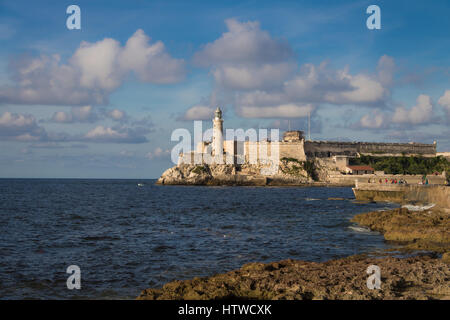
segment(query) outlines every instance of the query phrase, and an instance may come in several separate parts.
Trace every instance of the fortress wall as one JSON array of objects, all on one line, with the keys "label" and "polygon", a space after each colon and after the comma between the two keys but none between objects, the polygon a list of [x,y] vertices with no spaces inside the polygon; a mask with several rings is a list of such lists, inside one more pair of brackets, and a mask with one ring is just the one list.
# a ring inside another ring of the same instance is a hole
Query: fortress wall
[{"label": "fortress wall", "polygon": [[402,154],[429,155],[436,156],[436,144],[430,144],[408,143],[371,143],[359,142],[359,153],[371,153],[398,154]]},{"label": "fortress wall", "polygon": [[342,155],[355,156],[358,152],[358,143],[352,142],[337,142],[315,141],[305,141],[304,146],[304,150],[305,154],[309,157],[329,157],[333,155]]},{"label": "fortress wall", "polygon": [[[272,155],[272,149],[273,147],[277,148],[277,145],[273,146],[271,142],[257,142],[247,141],[244,143],[245,157],[245,161],[248,162],[252,159],[257,159],[258,161],[262,159],[267,159],[271,157]],[[277,144],[281,144],[278,141]]]},{"label": "fortress wall", "polygon": [[404,154],[411,155],[436,156],[436,144],[403,143],[382,143],[360,142],[344,142],[322,141],[305,141],[305,152],[308,157],[329,157],[333,155],[345,155],[354,156],[358,153],[380,155],[380,154],[389,155],[400,155]]},{"label": "fortress wall", "polygon": [[[303,141],[299,141],[297,142],[278,142],[279,152],[279,159],[284,158],[293,158],[302,161],[306,161],[306,154],[305,156]],[[272,154],[271,149],[272,149],[272,145],[269,141],[266,145],[267,152],[263,150],[262,143],[258,142],[251,142],[247,141],[245,144],[245,157],[246,161],[249,161],[250,157],[254,155],[258,159],[264,158],[265,153],[269,158]]]},{"label": "fortress wall", "polygon": [[305,161],[306,157],[304,148],[304,144],[303,139],[302,141],[294,142],[280,142],[280,147],[279,151],[280,155],[280,159],[285,158],[292,158],[296,159],[300,161]]},{"label": "fortress wall", "polygon": [[[224,149],[225,153],[230,154],[236,155],[238,158],[245,155],[245,162],[249,162],[252,157],[259,159],[272,156],[272,142],[259,142],[247,141],[243,142],[233,141],[229,141],[224,141]],[[279,148],[279,159],[284,157],[289,158],[294,158],[300,161],[306,161],[306,156],[304,150],[304,144],[302,139],[301,141],[291,142],[286,142],[282,141],[277,143]],[[266,150],[264,150],[264,145],[266,146]]]}]

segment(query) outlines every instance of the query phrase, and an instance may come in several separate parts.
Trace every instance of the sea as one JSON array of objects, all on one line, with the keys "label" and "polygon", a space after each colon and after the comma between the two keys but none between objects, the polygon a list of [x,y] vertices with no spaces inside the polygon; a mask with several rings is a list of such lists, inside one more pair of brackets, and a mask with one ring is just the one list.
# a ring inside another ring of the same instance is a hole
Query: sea
[{"label": "sea", "polygon": [[[0,179],[0,299],[135,299],[143,289],[160,287],[166,282],[210,275],[234,270],[249,262],[272,262],[290,258],[318,262],[361,253],[376,254],[391,247],[379,233],[355,225],[349,220],[358,213],[398,207],[388,203],[362,203],[355,201],[351,188],[341,187],[238,187],[164,186],[155,185],[156,180],[36,179]],[[79,270],[80,289],[66,284],[72,275],[68,266],[77,266]]]}]

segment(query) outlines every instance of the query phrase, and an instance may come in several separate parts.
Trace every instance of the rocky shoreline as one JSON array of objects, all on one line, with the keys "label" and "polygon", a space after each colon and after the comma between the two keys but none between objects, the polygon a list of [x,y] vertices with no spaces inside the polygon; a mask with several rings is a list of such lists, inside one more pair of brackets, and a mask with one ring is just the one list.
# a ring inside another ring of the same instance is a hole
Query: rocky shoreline
[{"label": "rocky shoreline", "polygon": [[[195,278],[191,280],[175,281],[166,284],[160,289],[145,289],[138,298],[142,300],[189,300],[230,299],[292,299],[299,300],[308,299],[446,299],[450,299],[450,290],[449,286],[450,272],[449,264],[431,255],[423,255],[406,258],[389,257],[385,258],[373,258],[366,255],[360,255],[321,263],[291,260],[285,260],[268,264],[258,263],[250,263],[237,270],[204,278]],[[367,288],[367,267],[374,264],[381,268],[381,290]]]},{"label": "rocky shoreline", "polygon": [[[377,299],[450,299],[450,213],[448,209],[440,209],[417,211],[411,211],[405,208],[371,212],[354,216],[352,221],[382,233],[387,241],[395,241],[403,244],[402,252],[415,254],[406,258],[399,258],[388,252],[382,257],[376,257],[365,254],[320,263],[294,260],[290,259],[266,264],[260,263],[250,263],[237,270],[222,274],[189,280],[169,282],[161,288],[143,290],[137,299],[162,300],[182,299],[191,300],[222,299]],[[366,270],[369,265],[378,265],[381,270],[381,289],[369,290],[366,283],[368,276]]]},{"label": "rocky shoreline", "polygon": [[355,216],[352,221],[376,231],[381,232],[387,241],[394,241],[403,244],[403,251],[425,250],[436,252],[441,254],[445,262],[450,263],[450,210],[443,208],[434,208],[412,211],[406,208],[401,208],[383,211],[378,211],[361,214]]}]

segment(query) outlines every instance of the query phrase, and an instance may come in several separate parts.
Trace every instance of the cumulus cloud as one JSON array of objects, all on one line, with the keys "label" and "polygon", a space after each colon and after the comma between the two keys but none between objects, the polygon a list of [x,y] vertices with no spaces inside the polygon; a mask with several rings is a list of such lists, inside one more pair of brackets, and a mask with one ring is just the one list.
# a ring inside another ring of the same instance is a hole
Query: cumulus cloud
[{"label": "cumulus cloud", "polygon": [[127,42],[119,57],[119,64],[123,70],[131,70],[135,72],[140,80],[144,82],[163,84],[175,83],[183,79],[185,73],[183,60],[172,58],[166,51],[164,44],[160,41],[151,45],[149,44],[150,38],[140,28]]},{"label": "cumulus cloud", "polygon": [[380,82],[383,86],[391,86],[393,82],[393,75],[395,68],[395,63],[393,58],[386,55],[383,55],[379,60],[377,68],[378,74],[378,78]]},{"label": "cumulus cloud", "polygon": [[128,118],[125,112],[121,110],[117,109],[114,109],[106,113],[107,117],[108,117],[116,121],[122,121]]},{"label": "cumulus cloud", "polygon": [[91,106],[84,106],[80,107],[72,107],[69,112],[59,111],[54,113],[49,120],[40,120],[40,122],[68,123],[93,123],[97,122],[101,120],[110,119],[114,121],[121,122],[126,122],[130,119],[126,112],[122,110],[118,109],[108,110],[103,108],[97,111]]},{"label": "cumulus cloud", "polygon": [[121,127],[106,127],[99,125],[85,134],[82,140],[88,142],[118,143],[141,143],[148,142],[148,140],[145,136],[141,130],[137,130],[133,128]]},{"label": "cumulus cloud", "polygon": [[296,66],[293,60],[294,56],[294,52],[287,42],[277,39],[272,38],[269,33],[261,29],[258,22],[240,22],[234,19],[229,19],[225,21],[228,31],[223,34],[220,38],[211,43],[206,44],[203,49],[194,55],[194,62],[201,66],[212,68],[212,72],[216,83],[225,88],[237,90],[244,90],[262,88],[267,88],[279,85],[292,73]]},{"label": "cumulus cloud", "polygon": [[450,118],[450,90],[446,90],[443,96],[439,98],[438,103],[446,110],[449,120]]},{"label": "cumulus cloud", "polygon": [[169,158],[171,153],[169,149],[162,149],[161,147],[157,147],[152,151],[147,153],[145,157],[151,160],[165,158]]},{"label": "cumulus cloud", "polygon": [[93,111],[92,106],[84,106],[82,107],[72,107],[70,112],[66,112],[60,111],[54,113],[51,119],[52,122],[61,123],[89,122],[94,122],[99,120],[99,115]]},{"label": "cumulus cloud", "polygon": [[431,98],[427,95],[422,94],[418,96],[416,101],[416,105],[409,110],[403,107],[397,107],[391,120],[395,123],[410,124],[420,124],[428,122],[431,120],[433,108]]},{"label": "cumulus cloud", "polygon": [[166,84],[181,81],[185,75],[184,60],[172,58],[166,51],[164,44],[160,41],[150,44],[150,38],[139,28],[128,40],[124,47],[115,39],[107,38],[94,43],[82,42],[80,46],[66,63],[62,63],[59,55],[48,56],[44,55],[35,58],[25,57],[11,62],[10,68],[12,72],[11,79],[15,84],[11,86],[0,86],[0,102],[25,104],[70,105],[95,104],[105,104],[108,99],[108,95],[120,86],[128,75],[133,72],[140,81],[151,83]]},{"label": "cumulus cloud", "polygon": [[212,119],[214,111],[214,108],[212,107],[201,105],[196,105],[185,111],[184,115],[179,119],[182,120],[208,120]]},{"label": "cumulus cloud", "polygon": [[358,123],[354,124],[353,127],[358,128],[376,129],[387,128],[393,128],[398,127],[403,128],[407,125],[418,125],[434,121],[433,118],[433,106],[431,98],[427,95],[422,94],[417,97],[415,105],[409,109],[402,106],[398,107],[392,112],[384,112],[379,109],[375,109],[361,117]]},{"label": "cumulus cloud", "polygon": [[378,129],[386,126],[387,122],[386,116],[379,110],[377,109],[368,114],[362,116],[359,122],[357,127],[363,128],[374,129]]},{"label": "cumulus cloud", "polygon": [[[61,132],[47,132],[44,127],[39,126],[34,116],[25,114],[17,114],[9,112],[5,112],[0,117],[0,140],[12,140],[26,142],[46,143],[69,142],[83,142],[106,143],[143,143],[148,141],[146,136],[152,129],[152,125],[146,121],[146,126],[134,121],[131,126],[122,126],[107,127],[99,125],[89,131],[85,134],[75,134],[71,135]],[[82,117],[83,113],[77,115],[77,117]]]},{"label": "cumulus cloud", "polygon": [[263,63],[283,62],[293,57],[294,53],[288,43],[278,40],[272,38],[268,32],[261,30],[259,23],[255,21],[251,22],[240,22],[234,19],[227,19],[225,22],[228,30],[219,38],[213,42],[205,45],[203,49],[194,55],[194,60],[198,65],[207,66],[222,64],[234,64]]},{"label": "cumulus cloud", "polygon": [[229,65],[225,65],[215,68],[212,73],[213,73],[216,83],[225,88],[236,90],[245,90],[271,88],[282,86],[284,80],[294,72],[293,63],[282,63],[270,64],[241,66]]},{"label": "cumulus cloud", "polygon": [[375,77],[363,74],[351,75],[347,68],[340,70],[333,70],[329,68],[327,63],[322,63],[317,66],[310,64],[306,64],[301,68],[301,72],[292,79],[285,83],[285,91],[291,98],[303,101],[321,103],[344,104],[372,104],[382,101],[386,96],[388,92]]},{"label": "cumulus cloud", "polygon": [[321,104],[378,106],[383,105],[390,96],[389,88],[392,84],[395,65],[394,59],[384,54],[379,60],[374,74],[361,73],[351,74],[348,67],[338,70],[331,68],[328,63],[324,62],[318,65],[305,63],[299,69],[294,51],[287,42],[274,38],[267,32],[263,30],[258,22],[241,22],[234,19],[225,20],[227,31],[214,41],[207,44],[198,52],[194,56],[194,60],[198,65],[210,68],[217,88],[221,89],[223,94],[231,97],[236,113],[244,117],[256,117],[293,118],[304,117],[313,109]]},{"label": "cumulus cloud", "polygon": [[8,112],[4,112],[0,117],[0,139],[6,140],[29,141],[35,141],[40,140],[42,136],[46,135],[45,130],[37,124],[35,117],[31,115],[23,114],[19,114]]}]

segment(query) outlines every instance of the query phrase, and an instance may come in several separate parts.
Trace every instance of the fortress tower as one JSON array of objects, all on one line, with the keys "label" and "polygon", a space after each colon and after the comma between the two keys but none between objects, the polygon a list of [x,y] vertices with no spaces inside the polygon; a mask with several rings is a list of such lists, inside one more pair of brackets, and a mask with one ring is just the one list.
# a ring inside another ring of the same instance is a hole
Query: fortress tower
[{"label": "fortress tower", "polygon": [[213,156],[218,155],[222,155],[223,153],[223,124],[222,113],[221,108],[217,107],[213,121],[213,128],[212,149],[212,154]]}]

